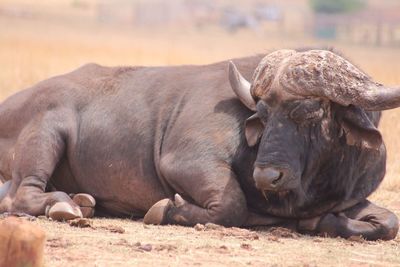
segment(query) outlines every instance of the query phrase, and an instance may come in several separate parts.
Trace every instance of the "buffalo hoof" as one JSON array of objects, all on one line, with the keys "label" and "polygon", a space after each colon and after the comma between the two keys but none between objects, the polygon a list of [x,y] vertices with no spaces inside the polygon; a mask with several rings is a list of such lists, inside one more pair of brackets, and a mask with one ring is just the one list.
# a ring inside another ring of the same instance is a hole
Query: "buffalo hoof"
[{"label": "buffalo hoof", "polygon": [[174,199],[174,203],[176,207],[180,207],[185,205],[186,204],[188,203],[178,194],[175,194]]},{"label": "buffalo hoof", "polygon": [[173,202],[169,199],[162,199],[153,205],[148,211],[145,215],[144,218],[143,222],[146,224],[160,225],[168,223],[166,221],[166,215],[169,209],[174,206]]},{"label": "buffalo hoof", "polygon": [[81,210],[79,208],[71,206],[69,203],[65,202],[58,202],[52,206],[47,208],[46,211],[46,216],[51,218],[52,219],[57,221],[70,220],[83,217]]},{"label": "buffalo hoof", "polygon": [[84,218],[92,218],[94,215],[96,202],[94,198],[90,195],[85,193],[81,193],[73,195],[72,200],[80,207],[82,214]]}]

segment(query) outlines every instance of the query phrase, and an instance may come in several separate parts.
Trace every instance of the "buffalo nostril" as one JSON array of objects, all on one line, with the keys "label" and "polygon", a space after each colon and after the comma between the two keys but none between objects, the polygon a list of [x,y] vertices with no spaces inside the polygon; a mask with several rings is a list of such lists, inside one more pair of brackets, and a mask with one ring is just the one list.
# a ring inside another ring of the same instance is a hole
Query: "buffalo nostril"
[{"label": "buffalo nostril", "polygon": [[282,179],[284,175],[283,172],[277,170],[273,168],[264,168],[256,167],[255,171],[254,172],[254,178],[256,182],[257,185],[263,188],[275,188],[278,184],[278,182]]},{"label": "buffalo nostril", "polygon": [[272,183],[280,179],[282,173],[272,168],[267,168],[263,170],[263,175],[266,179]]},{"label": "buffalo nostril", "polygon": [[277,183],[282,179],[283,175],[283,173],[281,172],[279,172],[279,175],[276,179],[272,180],[271,185],[276,186]]}]

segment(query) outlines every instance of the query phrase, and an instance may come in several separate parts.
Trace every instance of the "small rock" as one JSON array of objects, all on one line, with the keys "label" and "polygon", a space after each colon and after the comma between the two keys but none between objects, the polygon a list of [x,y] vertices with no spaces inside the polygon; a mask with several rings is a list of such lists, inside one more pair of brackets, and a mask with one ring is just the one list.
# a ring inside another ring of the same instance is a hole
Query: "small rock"
[{"label": "small rock", "polygon": [[364,241],[366,240],[362,238],[362,236],[351,236],[347,239],[350,241],[362,243],[366,242]]},{"label": "small rock", "polygon": [[252,246],[250,244],[246,243],[242,243],[240,247],[243,249],[250,250],[252,249]]},{"label": "small rock", "polygon": [[224,245],[223,245],[219,247],[216,251],[223,254],[228,254],[229,252],[228,247]]},{"label": "small rock", "polygon": [[68,221],[69,225],[75,227],[83,228],[92,227],[92,223],[89,219],[85,218],[76,218],[78,219],[70,220]]},{"label": "small rock", "polygon": [[205,226],[203,224],[199,224],[199,223],[195,225],[194,228],[196,231],[204,231],[205,230]]},{"label": "small rock", "polygon": [[108,228],[110,232],[115,233],[125,233],[125,229],[119,226],[113,226]]},{"label": "small rock", "polygon": [[144,251],[149,252],[152,250],[152,245],[150,244],[143,244],[145,245],[141,245],[137,248]]}]

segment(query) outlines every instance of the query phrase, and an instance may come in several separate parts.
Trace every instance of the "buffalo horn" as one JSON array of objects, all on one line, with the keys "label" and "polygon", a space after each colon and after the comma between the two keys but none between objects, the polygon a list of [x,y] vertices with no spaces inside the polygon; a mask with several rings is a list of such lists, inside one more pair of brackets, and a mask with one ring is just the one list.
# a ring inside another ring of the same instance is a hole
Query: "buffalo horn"
[{"label": "buffalo horn", "polygon": [[231,60],[229,63],[229,78],[230,84],[233,90],[238,97],[244,105],[253,111],[256,111],[256,102],[252,96],[250,92],[250,88],[251,86],[249,82],[242,76],[235,65]]},{"label": "buffalo horn", "polygon": [[365,93],[366,97],[362,98],[354,104],[364,108],[364,109],[372,111],[377,110],[383,110],[396,108],[400,106],[400,87],[388,87],[375,83],[371,83],[370,85],[365,87]]},{"label": "buffalo horn", "polygon": [[332,101],[342,105],[347,106],[351,104],[369,110],[382,110],[400,107],[400,88],[390,88],[374,82],[364,73],[345,59],[329,51],[319,50],[312,50],[305,52],[296,54],[289,58],[285,63],[286,64],[279,78],[281,84],[284,88],[297,95],[326,97]]}]

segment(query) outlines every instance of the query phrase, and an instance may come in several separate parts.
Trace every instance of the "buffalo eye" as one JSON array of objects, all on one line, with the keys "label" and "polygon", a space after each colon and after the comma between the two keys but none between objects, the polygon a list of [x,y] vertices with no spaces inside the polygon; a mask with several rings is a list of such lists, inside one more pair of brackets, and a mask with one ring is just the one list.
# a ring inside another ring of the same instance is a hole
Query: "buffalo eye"
[{"label": "buffalo eye", "polygon": [[267,122],[268,118],[268,107],[266,103],[265,104],[262,100],[258,102],[256,108],[257,108],[257,112],[258,116],[263,123],[265,124]]},{"label": "buffalo eye", "polygon": [[296,122],[299,123],[315,122],[321,119],[323,119],[322,118],[324,114],[324,110],[321,105],[320,101],[306,99],[298,102],[298,104],[293,108],[289,114],[290,118]]}]

